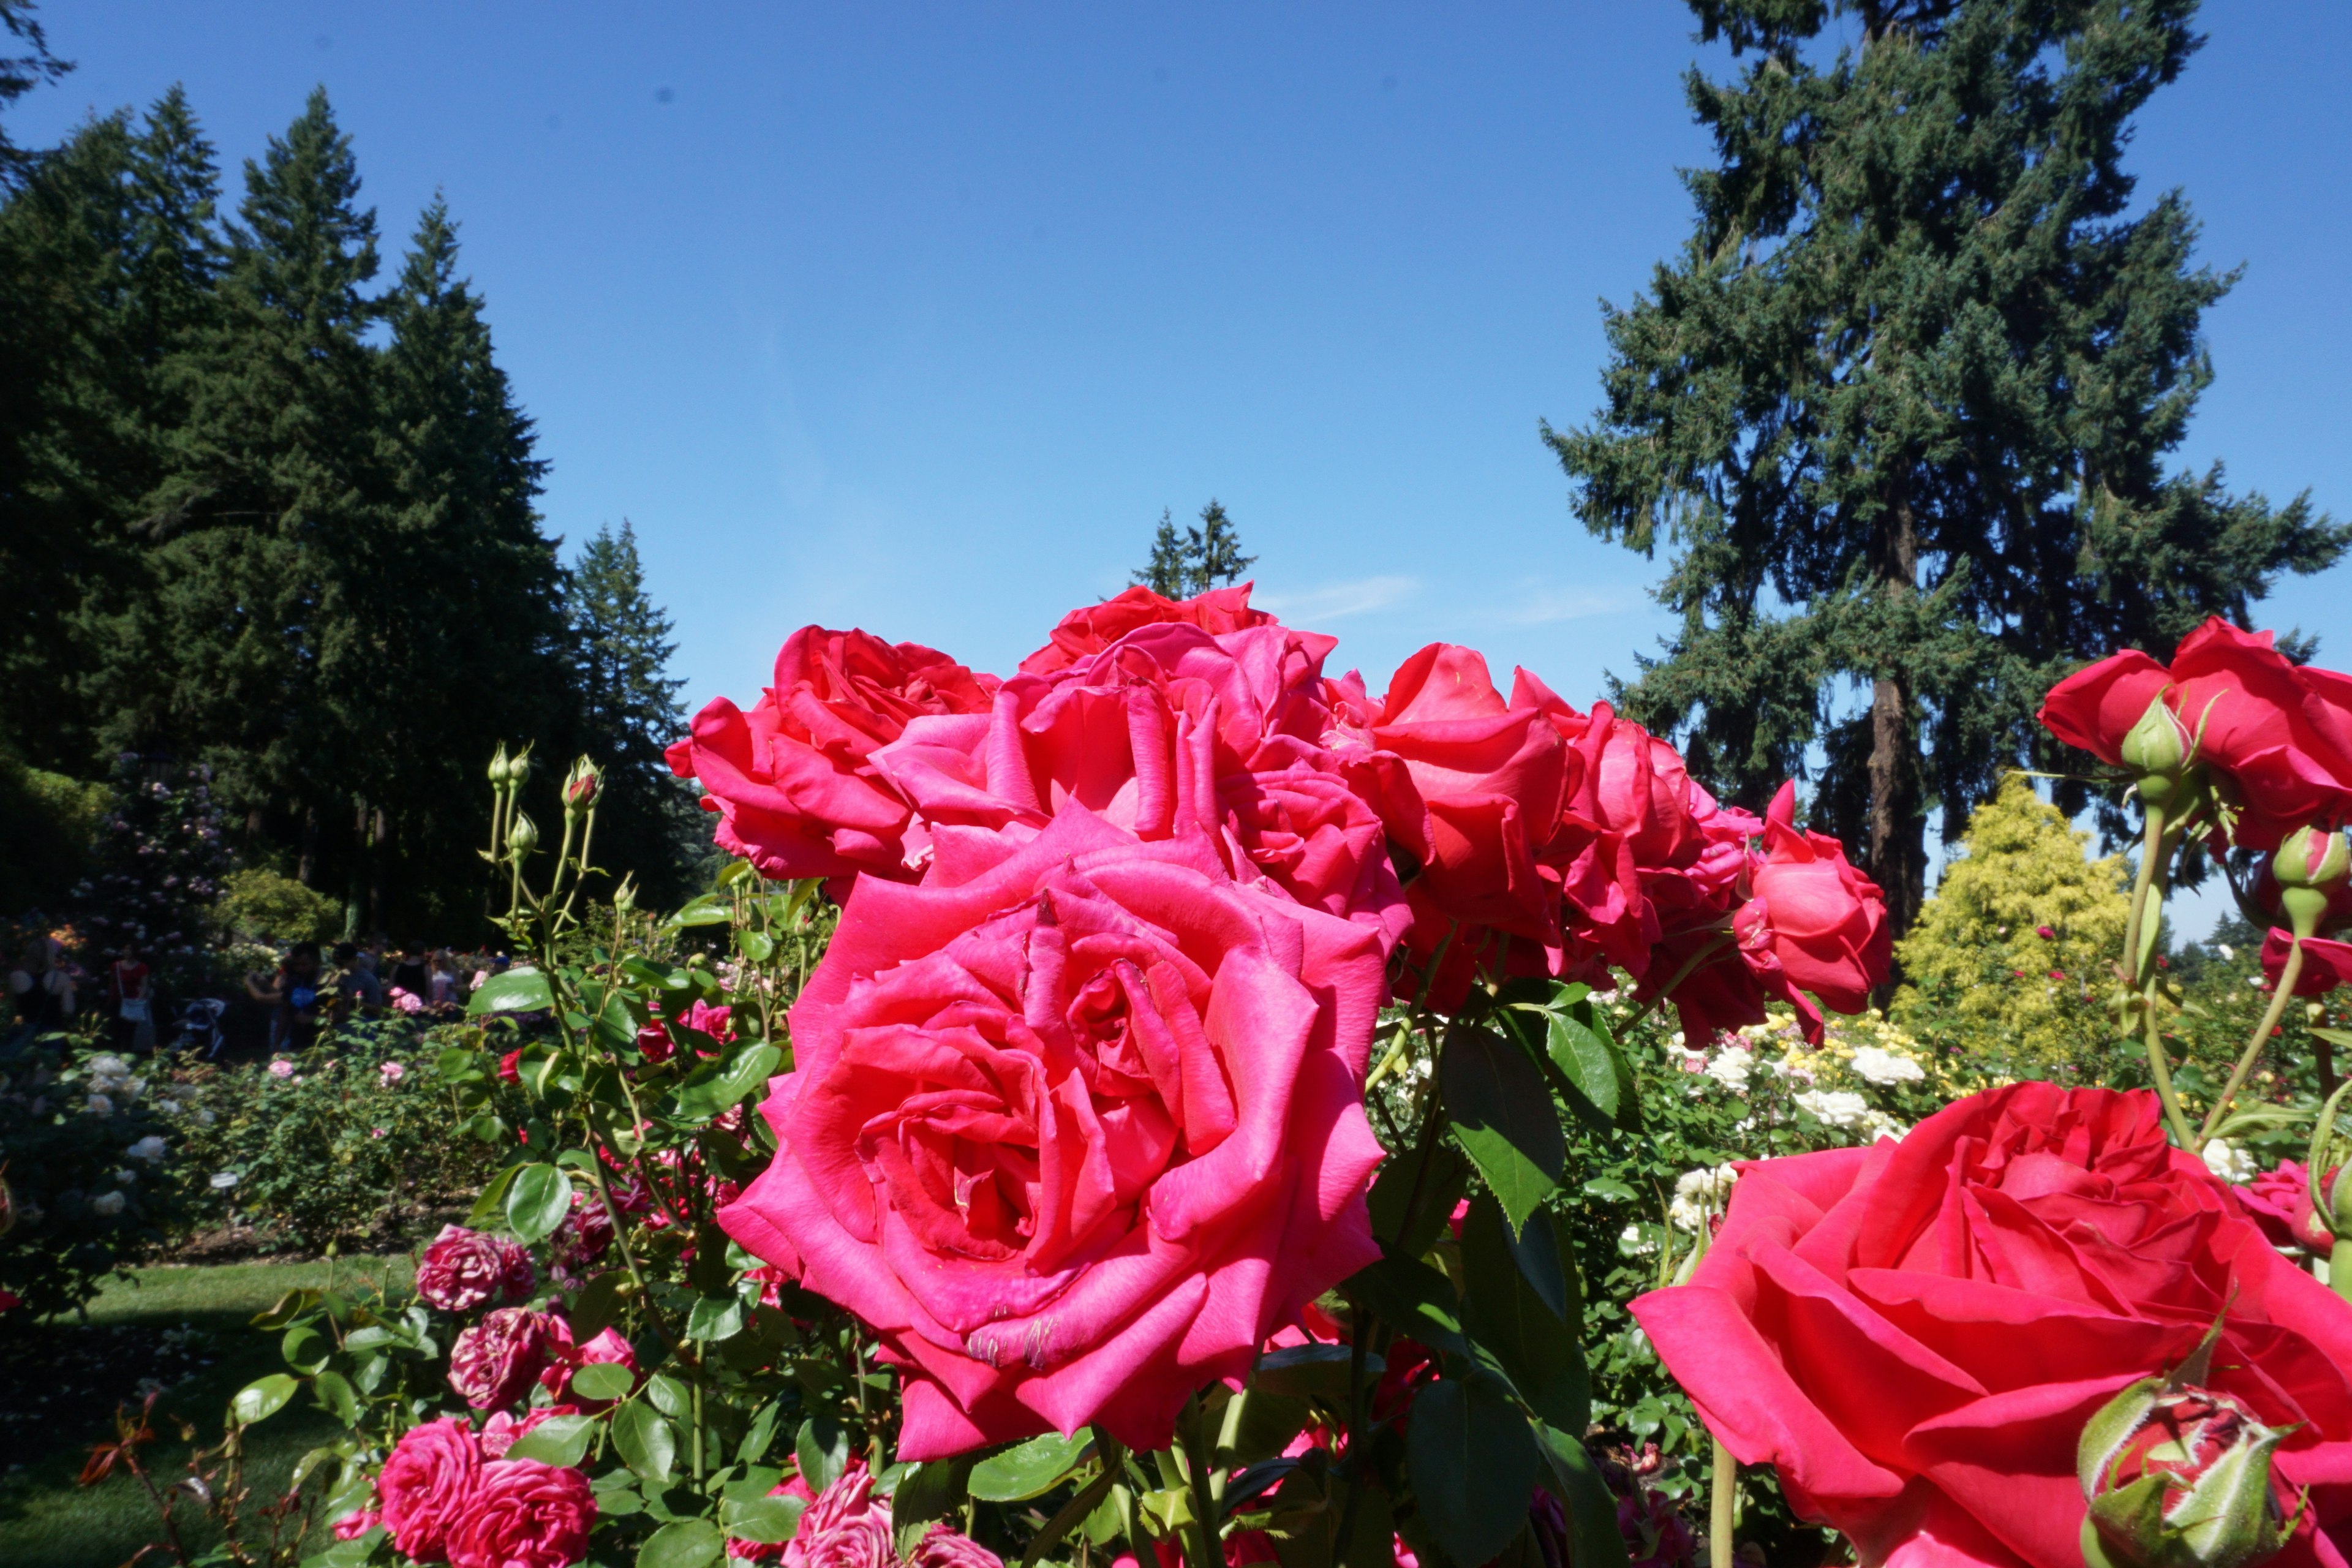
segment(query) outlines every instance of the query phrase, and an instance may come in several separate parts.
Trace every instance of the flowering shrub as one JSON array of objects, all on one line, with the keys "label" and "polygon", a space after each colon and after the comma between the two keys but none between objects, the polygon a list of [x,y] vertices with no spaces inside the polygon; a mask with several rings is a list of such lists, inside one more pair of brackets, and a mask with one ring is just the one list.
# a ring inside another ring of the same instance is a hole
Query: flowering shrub
[{"label": "flowering shrub", "polygon": [[[1003,680],[919,646],[811,627],[794,635],[752,711],[715,702],[673,751],[736,855],[708,896],[658,917],[623,887],[589,907],[601,774],[583,758],[564,780],[560,834],[519,811],[529,753],[494,760],[491,846],[520,963],[481,986],[432,1061],[345,1056],[339,1093],[413,1096],[500,1161],[465,1217],[427,1247],[411,1304],[298,1293],[269,1316],[289,1366],[239,1394],[233,1420],[250,1424],[305,1392],[345,1429],[305,1461],[289,1501],[335,1521],[322,1568],[404,1562],[980,1568],[1105,1556],[1172,1566],[1690,1563],[1703,1489],[1712,1561],[1728,1563],[1738,1529],[1791,1553],[1825,1524],[1870,1563],[2340,1560],[2352,1220],[2332,1097],[2315,1121],[2298,1205],[2255,1156],[2301,1123],[2294,1105],[2240,1103],[2292,999],[2336,973],[2326,942],[2352,923],[2351,752],[2331,679],[2210,626],[2166,670],[2127,658],[2053,691],[2052,724],[2132,770],[2149,830],[2108,998],[2144,1049],[2151,1091],[2010,1083],[1864,1011],[1891,956],[1884,898],[1783,788],[1759,816],[1713,801],[1662,739],[1516,671],[1507,699],[1475,650],[1433,644],[1380,696],[1323,667],[1335,643],[1249,609],[1245,588],[1173,605],[1142,589],[1072,616]],[[2218,852],[2273,850],[2263,1016],[2235,1068],[2174,1076],[2177,996],[2153,942],[2172,857],[2193,834]],[[2125,1390],[2168,1421],[2199,1425],[2186,1471],[2153,1447],[2089,1436]],[[2272,1246],[2264,1224],[2329,1264],[2333,1292]],[[289,1060],[254,1081],[290,1096],[327,1075]],[[2172,1507],[2228,1495],[2229,1527]],[[2272,1471],[2310,1505],[2270,1510]]]}]

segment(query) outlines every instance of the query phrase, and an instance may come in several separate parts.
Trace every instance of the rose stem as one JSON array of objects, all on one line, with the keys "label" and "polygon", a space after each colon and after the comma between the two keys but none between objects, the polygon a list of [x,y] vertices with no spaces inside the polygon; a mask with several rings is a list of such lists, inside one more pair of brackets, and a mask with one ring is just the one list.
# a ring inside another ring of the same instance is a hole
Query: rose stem
[{"label": "rose stem", "polygon": [[2252,1070],[2294,994],[2304,960],[2303,939],[2297,935],[2293,942],[2269,1005],[2221,1093],[2212,1105],[2202,1126],[2200,1143],[2189,1145],[2192,1152],[2200,1152],[2202,1140],[2211,1137],[2226,1113],[2229,1106]]},{"label": "rose stem", "polygon": [[2137,997],[2151,1078],[2177,1143],[2194,1153],[2201,1143],[2189,1125],[2174,1087],[2156,1007],[2157,972],[2151,963],[2142,967],[2140,934],[2146,923],[2160,918],[2170,852],[2165,815],[2159,806],[2144,807],[2146,827],[2126,930],[2124,971]]},{"label": "rose stem", "polygon": [[1710,1492],[1710,1568],[1732,1568],[1738,1465],[1720,1439],[1713,1441],[1713,1476]]}]

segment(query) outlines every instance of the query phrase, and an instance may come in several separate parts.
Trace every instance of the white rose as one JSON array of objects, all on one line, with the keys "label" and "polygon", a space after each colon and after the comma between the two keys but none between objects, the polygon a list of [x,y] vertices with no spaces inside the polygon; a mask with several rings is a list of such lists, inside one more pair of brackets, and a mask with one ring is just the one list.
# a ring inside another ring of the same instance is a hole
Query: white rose
[{"label": "white rose", "polygon": [[1828,1125],[1842,1129],[1853,1129],[1865,1126],[1873,1110],[1860,1094],[1849,1091],[1811,1090],[1799,1093],[1794,1097],[1797,1104]]},{"label": "white rose", "polygon": [[1727,1163],[1711,1169],[1702,1168],[1687,1172],[1678,1178],[1668,1213],[1670,1222],[1678,1229],[1695,1234],[1701,1230],[1710,1217],[1726,1212],[1737,1173],[1735,1167]]},{"label": "white rose", "polygon": [[1916,1060],[1875,1046],[1862,1046],[1853,1052],[1852,1065],[1855,1073],[1872,1084],[1885,1086],[1903,1082],[1922,1082],[1926,1077],[1923,1067]]},{"label": "white rose", "polygon": [[2261,1172],[2253,1156],[2224,1139],[2214,1139],[2205,1144],[2202,1152],[2204,1162],[2214,1175],[2227,1182],[2242,1184],[2252,1181]]},{"label": "white rose", "polygon": [[1705,1072],[1727,1089],[1736,1093],[1746,1093],[1755,1061],[1753,1054],[1742,1047],[1734,1046],[1726,1047],[1714,1055]]},{"label": "white rose", "polygon": [[1635,1257],[1654,1255],[1659,1250],[1659,1242],[1645,1237],[1641,1226],[1634,1224],[1625,1227],[1619,1238],[1619,1246],[1622,1256]]}]

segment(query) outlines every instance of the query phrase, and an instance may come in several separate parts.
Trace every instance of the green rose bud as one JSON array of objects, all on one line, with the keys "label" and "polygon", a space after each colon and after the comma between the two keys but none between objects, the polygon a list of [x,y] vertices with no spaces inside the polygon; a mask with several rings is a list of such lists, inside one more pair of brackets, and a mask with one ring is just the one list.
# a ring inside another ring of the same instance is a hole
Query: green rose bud
[{"label": "green rose bud", "polygon": [[518,858],[527,856],[538,846],[540,837],[539,831],[527,814],[518,812],[508,832],[508,844],[510,853]]},{"label": "green rose bud", "polygon": [[501,742],[488,767],[488,781],[496,787],[503,787],[507,784],[509,766],[509,758],[505,743]]},{"label": "green rose bud", "polygon": [[2272,858],[2271,870],[2281,889],[2280,905],[2296,936],[2306,939],[2315,934],[2328,910],[2329,890],[2352,875],[2352,847],[2342,834],[2307,826],[2288,836]]},{"label": "green rose bud", "polygon": [[2123,1390],[2085,1426],[2078,1449],[2078,1479],[2088,1504],[2081,1541],[2087,1568],[2249,1568],[2279,1553],[2293,1533],[2294,1521],[2282,1510],[2272,1472],[2273,1453],[2292,1429],[2267,1427],[2239,1400],[2196,1384],[2207,1375],[2219,1326],[2194,1355],[2170,1376],[2144,1378]]},{"label": "green rose bud", "polygon": [[2176,781],[2188,767],[2194,739],[2168,703],[2164,694],[2159,694],[2122,741],[2117,752],[2124,764],[2143,775]]},{"label": "green rose bud", "polygon": [[594,804],[601,791],[602,773],[590,759],[583,755],[574,763],[563,786],[562,798],[567,814],[579,815]]}]

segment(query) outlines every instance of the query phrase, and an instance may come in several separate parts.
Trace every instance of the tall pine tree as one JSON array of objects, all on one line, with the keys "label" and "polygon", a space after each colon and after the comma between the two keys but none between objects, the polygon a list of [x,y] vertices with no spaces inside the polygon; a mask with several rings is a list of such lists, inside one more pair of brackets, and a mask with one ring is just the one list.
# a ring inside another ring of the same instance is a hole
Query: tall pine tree
[{"label": "tall pine tree", "polygon": [[[1717,143],[1717,163],[1685,174],[1698,214],[1690,241],[1628,310],[1609,310],[1605,402],[1590,427],[1546,434],[1575,486],[1575,509],[1590,531],[1648,554],[1663,537],[1675,552],[1658,596],[1681,625],[1621,697],[1633,717],[1685,734],[1694,770],[1730,798],[1759,806],[1779,779],[1819,764],[1814,816],[1864,851],[1901,931],[1920,907],[1931,806],[1949,843],[2005,768],[2051,752],[2031,720],[2042,689],[2077,661],[2127,644],[2164,649],[2209,612],[2242,619],[2281,571],[2314,572],[2338,559],[2349,532],[2296,500],[2284,507],[2226,491],[2219,465],[2201,476],[2163,470],[2210,374],[2199,320],[2231,281],[2190,262],[2196,226],[2178,191],[2130,213],[2135,184],[2120,164],[2131,117],[2197,47],[2191,0],[1690,0],[1706,40],[1724,39],[1747,65],[1727,83],[1688,74],[1688,100]],[[1832,13],[1853,17],[1860,39],[1830,54]]]},{"label": "tall pine tree", "polygon": [[125,744],[161,743],[215,763],[224,796],[257,827],[274,824],[297,837],[300,872],[331,859],[343,871],[366,841],[372,737],[381,728],[383,626],[398,612],[373,594],[372,569],[389,530],[388,487],[375,435],[375,363],[363,337],[381,311],[363,289],[378,268],[374,214],[358,206],[360,182],[349,139],[336,125],[323,89],[315,90],[295,122],[245,170],[246,192],[216,294],[217,314],[175,368],[188,414],[175,438],[173,470],[152,498],[148,523],[155,589],[117,641],[105,686]]},{"label": "tall pine tree", "polygon": [[1145,568],[1131,574],[1130,584],[1147,586],[1169,599],[1191,598],[1219,585],[1235,583],[1257,558],[1241,555],[1239,536],[1222,503],[1213,498],[1202,509],[1200,527],[1189,527],[1180,533],[1165,508],[1155,533],[1151,555]]},{"label": "tall pine tree", "polygon": [[691,788],[670,773],[663,752],[685,730],[686,717],[677,697],[685,683],[667,676],[667,661],[674,650],[671,622],[647,594],[633,527],[625,521],[617,532],[607,527],[588,542],[572,574],[572,609],[578,659],[575,688],[581,706],[579,747],[605,768],[606,794],[599,816],[597,862],[616,871],[633,871],[649,901],[664,902],[688,891],[688,846],[707,837]]}]

